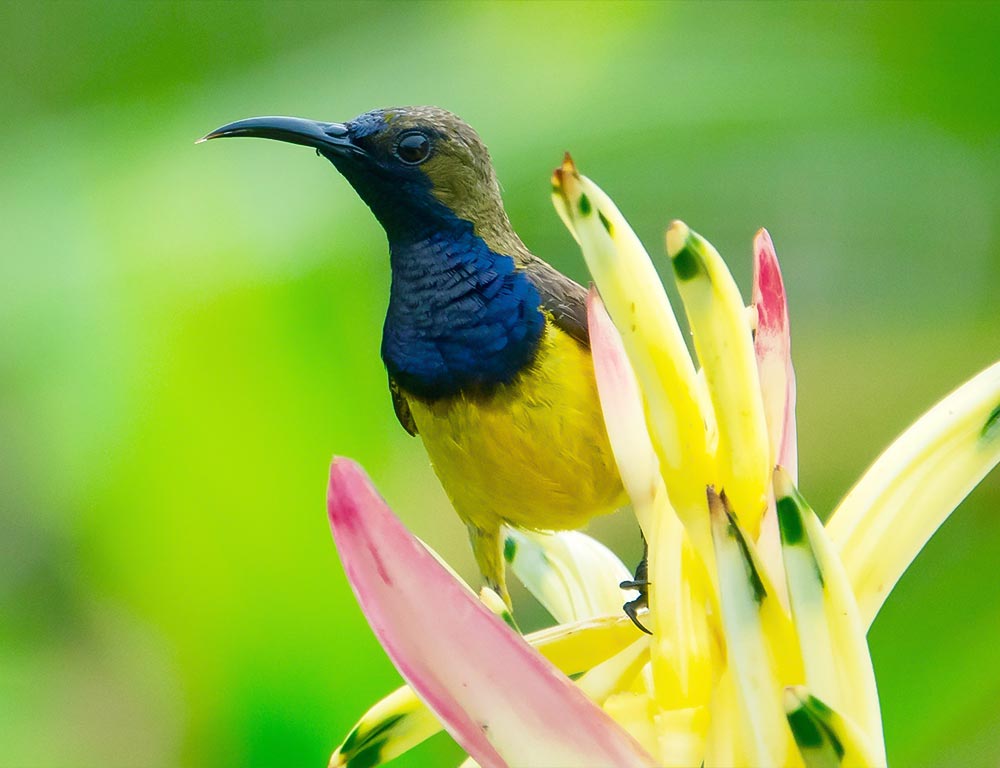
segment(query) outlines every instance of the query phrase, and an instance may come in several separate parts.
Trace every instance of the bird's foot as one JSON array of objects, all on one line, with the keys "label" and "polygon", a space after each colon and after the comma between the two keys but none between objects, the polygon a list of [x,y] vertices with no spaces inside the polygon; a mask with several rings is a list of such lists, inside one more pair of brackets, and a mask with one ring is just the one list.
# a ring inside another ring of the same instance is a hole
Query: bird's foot
[{"label": "bird's foot", "polygon": [[643,609],[648,608],[648,592],[649,582],[647,576],[647,556],[645,552],[643,557],[636,569],[633,579],[624,581],[619,584],[620,589],[634,589],[639,591],[638,597],[624,604],[623,611],[640,630],[648,634],[653,634],[638,620],[638,612]]}]

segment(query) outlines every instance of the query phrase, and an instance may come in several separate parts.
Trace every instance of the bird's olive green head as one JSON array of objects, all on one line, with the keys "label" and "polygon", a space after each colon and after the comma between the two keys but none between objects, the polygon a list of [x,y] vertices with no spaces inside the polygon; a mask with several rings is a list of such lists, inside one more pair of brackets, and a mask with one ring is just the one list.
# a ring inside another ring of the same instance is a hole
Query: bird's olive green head
[{"label": "bird's olive green head", "polygon": [[298,118],[278,117],[253,118],[228,124],[207,135],[205,139],[236,136],[254,136],[310,146],[332,162],[374,212],[392,241],[410,238],[433,229],[453,216],[472,223],[477,234],[497,252],[511,254],[523,247],[511,229],[502,204],[500,191],[488,150],[474,129],[454,114],[436,107],[416,106],[373,110],[344,123],[326,123]]}]

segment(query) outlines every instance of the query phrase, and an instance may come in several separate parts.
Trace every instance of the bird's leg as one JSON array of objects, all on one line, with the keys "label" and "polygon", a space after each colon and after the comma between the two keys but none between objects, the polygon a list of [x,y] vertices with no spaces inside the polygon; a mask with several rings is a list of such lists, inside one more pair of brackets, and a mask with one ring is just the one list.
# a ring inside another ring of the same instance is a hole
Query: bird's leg
[{"label": "bird's leg", "polygon": [[623,605],[623,611],[639,629],[648,634],[652,634],[639,620],[637,616],[639,610],[648,607],[648,545],[643,535],[644,554],[636,569],[632,580],[624,581],[619,584],[620,589],[635,589],[639,591],[639,596]]},{"label": "bird's leg", "polygon": [[505,561],[503,555],[503,539],[501,535],[501,527],[499,523],[493,529],[484,529],[467,522],[468,533],[477,564],[487,586],[501,596],[509,610],[513,610],[510,596],[506,584]]}]

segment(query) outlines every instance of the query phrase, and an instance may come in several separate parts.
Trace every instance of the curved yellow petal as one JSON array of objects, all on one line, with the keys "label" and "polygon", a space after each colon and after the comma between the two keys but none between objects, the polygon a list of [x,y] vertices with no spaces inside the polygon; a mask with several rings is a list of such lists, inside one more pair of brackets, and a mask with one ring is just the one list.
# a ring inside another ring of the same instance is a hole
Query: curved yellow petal
[{"label": "curved yellow petal", "polygon": [[[580,244],[589,269],[609,313],[619,331],[644,395],[650,432],[672,504],[687,526],[703,502],[704,488],[714,475],[706,440],[706,420],[699,401],[695,369],[663,285],[640,241],[610,198],[589,179],[579,174],[569,158],[553,176],[553,204]],[[692,536],[699,551],[711,549],[707,526]]]},{"label": "curved yellow petal", "polygon": [[725,492],[743,527],[756,539],[765,508],[772,462],[752,336],[746,321],[745,306],[731,273],[714,247],[680,221],[673,221],[667,231],[666,241],[676,280],[690,324],[698,358],[704,372],[715,415],[718,434],[717,466],[719,475],[718,484]]},{"label": "curved yellow petal", "polygon": [[950,394],[921,417],[885,450],[838,506],[826,524],[827,533],[839,553],[855,595],[864,627],[870,626],[892,588],[935,531],[965,497],[1000,460],[1000,363],[995,363]]}]

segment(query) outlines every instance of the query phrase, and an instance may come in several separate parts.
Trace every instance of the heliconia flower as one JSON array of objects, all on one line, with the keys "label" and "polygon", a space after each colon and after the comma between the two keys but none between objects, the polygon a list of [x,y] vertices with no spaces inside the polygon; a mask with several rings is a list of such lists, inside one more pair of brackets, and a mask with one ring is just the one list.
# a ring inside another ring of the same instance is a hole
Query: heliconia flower
[{"label": "heliconia flower", "polygon": [[754,277],[749,312],[724,261],[710,244],[679,221],[668,226],[665,245],[695,343],[693,359],[650,258],[613,202],[567,159],[553,177],[555,207],[582,249],[595,284],[587,301],[596,378],[609,437],[624,485],[648,543],[649,609],[641,618],[653,635],[641,634],[620,611],[629,596],[616,586],[629,572],[607,548],[581,533],[509,533],[505,554],[512,569],[552,615],[557,625],[522,637],[502,600],[487,589],[478,596],[395,518],[358,466],[344,459],[333,461],[328,498],[331,528],[350,583],[376,635],[408,684],[369,709],[334,753],[330,766],[378,766],[444,729],[469,753],[468,766],[884,766],[886,759],[877,689],[865,635],[889,592],[938,526],[1000,459],[1000,362],[982,372],[931,409],[891,445],[852,489],[824,525],[798,490],[794,379],[785,291],[771,239],[762,229],[753,241]]}]

